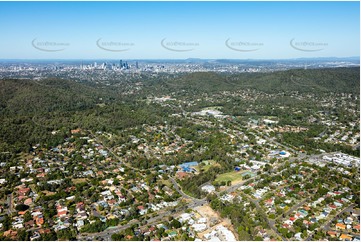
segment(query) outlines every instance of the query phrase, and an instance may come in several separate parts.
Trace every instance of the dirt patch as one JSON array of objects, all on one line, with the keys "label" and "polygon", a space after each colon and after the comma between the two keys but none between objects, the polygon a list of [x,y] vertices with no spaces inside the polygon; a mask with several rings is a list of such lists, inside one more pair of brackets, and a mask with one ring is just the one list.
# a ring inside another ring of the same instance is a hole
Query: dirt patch
[{"label": "dirt patch", "polygon": [[200,206],[193,209],[198,212],[201,217],[203,217],[207,218],[207,225],[208,229],[202,232],[199,232],[198,235],[199,238],[204,239],[204,235],[211,232],[211,231],[216,229],[217,226],[222,225],[227,228],[230,229],[237,239],[238,239],[238,234],[236,233],[235,232],[231,222],[229,219],[225,219],[221,218],[219,214],[215,211],[208,205],[203,205],[205,206]]},{"label": "dirt patch", "polygon": [[216,217],[220,219],[219,215],[208,205],[203,205],[205,206],[200,206],[195,208],[196,211],[203,217]]},{"label": "dirt patch", "polygon": [[41,192],[45,194],[45,196],[50,196],[56,194],[56,192],[53,192],[45,190]]},{"label": "dirt patch", "polygon": [[72,179],[72,181],[74,184],[83,183],[89,181],[85,178],[78,178],[76,179]]}]

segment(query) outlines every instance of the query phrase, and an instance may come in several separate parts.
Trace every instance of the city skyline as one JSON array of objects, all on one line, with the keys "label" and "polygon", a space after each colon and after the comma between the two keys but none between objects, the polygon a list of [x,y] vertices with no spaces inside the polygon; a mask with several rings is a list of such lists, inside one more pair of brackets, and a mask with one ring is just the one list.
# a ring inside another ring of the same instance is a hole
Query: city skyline
[{"label": "city skyline", "polygon": [[0,2],[0,22],[6,23],[1,26],[3,36],[0,47],[0,59],[119,59],[120,55],[122,59],[185,59],[190,58],[213,59],[284,59],[330,57],[359,57],[359,33],[359,2],[191,2],[35,2]]}]

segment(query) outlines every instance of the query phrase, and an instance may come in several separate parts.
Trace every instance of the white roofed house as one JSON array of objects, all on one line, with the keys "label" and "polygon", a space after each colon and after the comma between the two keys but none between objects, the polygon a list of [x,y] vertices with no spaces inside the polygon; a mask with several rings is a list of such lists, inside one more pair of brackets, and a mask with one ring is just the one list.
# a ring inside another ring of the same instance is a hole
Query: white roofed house
[{"label": "white roofed house", "polygon": [[251,167],[252,171],[258,171],[261,167],[258,165],[254,165]]},{"label": "white roofed house", "polygon": [[234,197],[232,194],[226,194],[221,197],[220,198],[221,201],[226,202],[224,201],[231,202],[232,202]]},{"label": "white roofed house", "polygon": [[260,139],[255,142],[259,145],[264,145],[266,142],[266,140],[264,139]]},{"label": "white roofed house", "polygon": [[207,229],[207,225],[202,223],[203,224],[193,224],[192,227],[194,230],[194,231],[199,232],[203,231]]},{"label": "white roofed house", "polygon": [[294,225],[293,224],[293,221],[292,221],[288,219],[289,220],[284,221],[284,223],[290,226]]},{"label": "white roofed house", "polygon": [[192,215],[188,213],[184,213],[180,215],[180,217],[179,221],[182,223],[191,219],[192,217]]},{"label": "white roofed house", "polygon": [[202,217],[200,218],[199,218],[197,222],[200,223],[207,223],[207,218]]},{"label": "white roofed house", "polygon": [[76,224],[77,228],[79,229],[84,226],[84,221],[82,220],[78,220]]},{"label": "white roofed house", "polygon": [[217,236],[218,232],[217,234],[217,231],[213,230],[211,232],[204,234],[204,238],[208,240],[216,241],[220,241],[218,237]]},{"label": "white roofed house", "polygon": [[212,185],[205,185],[200,189],[203,191],[209,193],[215,192],[215,187]]}]

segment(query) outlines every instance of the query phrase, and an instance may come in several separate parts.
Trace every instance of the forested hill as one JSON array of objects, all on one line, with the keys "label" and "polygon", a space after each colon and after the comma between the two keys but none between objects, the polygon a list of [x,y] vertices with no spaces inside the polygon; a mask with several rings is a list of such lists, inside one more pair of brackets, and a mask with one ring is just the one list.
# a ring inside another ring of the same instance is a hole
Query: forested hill
[{"label": "forested hill", "polygon": [[334,92],[339,93],[343,92],[352,93],[360,93],[360,68],[337,68],[335,69],[315,69],[305,70],[301,69],[297,70],[292,70],[281,72],[270,73],[269,75],[262,75],[256,74],[254,78],[246,80],[246,84],[252,85],[253,88],[266,92],[292,91],[307,92]]},{"label": "forested hill", "polygon": [[[169,120],[170,114],[181,111],[157,104],[146,104],[145,101],[148,96],[160,97],[164,95],[169,95],[191,101],[197,99],[199,95],[205,92],[212,94],[224,91],[233,91],[245,89],[252,89],[269,93],[291,92],[295,91],[315,93],[351,93],[359,95],[360,91],[360,68],[337,68],[330,69],[291,70],[268,73],[247,73],[233,74],[199,73],[170,75],[164,74],[153,77],[147,76],[129,81],[121,80],[112,80],[109,85],[97,84],[93,82],[79,82],[67,80],[51,79],[37,81],[33,80],[0,80],[0,152],[26,150],[35,143],[55,144],[58,140],[62,140],[71,128],[82,127],[97,130],[116,130],[145,123],[151,123]],[[50,135],[53,130],[61,130],[55,135]],[[140,82],[141,88],[137,87]]]},{"label": "forested hill", "polygon": [[0,80],[0,114],[22,114],[50,112],[58,110],[65,110],[69,111],[74,110],[83,110],[94,106],[99,100],[101,98],[103,99],[111,95],[103,90],[98,88],[93,87],[72,81],[55,79],[50,79],[38,81],[30,80]]},{"label": "forested hill", "polygon": [[[160,95],[183,90],[189,91],[190,96],[196,93],[206,92],[233,91],[241,89],[254,89],[268,93],[274,93],[294,91],[305,92],[313,92],[360,93],[360,68],[330,68],[328,69],[292,70],[269,73],[246,73],[236,74],[198,73],[186,74],[174,78],[162,77],[142,80],[144,86],[142,91],[138,93],[137,97],[149,95]],[[124,97],[118,93],[122,86],[121,84],[115,87],[96,86],[91,83],[79,83],[74,81],[53,79],[39,81],[29,80],[0,80],[0,115],[6,113],[30,113],[49,112],[58,110],[79,111],[93,107],[98,103],[107,103],[115,100],[124,101]],[[122,79],[113,81],[122,83]]]},{"label": "forested hill", "polygon": [[161,84],[166,89],[175,91],[181,89],[188,90],[194,92],[213,92],[223,90],[235,90],[245,88],[254,89],[268,93],[272,93],[285,91],[314,92],[338,92],[359,93],[360,89],[360,68],[353,68],[313,69],[307,70],[301,69],[284,71],[280,71],[269,73],[246,73],[236,74],[198,73],[187,74],[175,79],[159,82],[149,83],[152,85],[157,85]]},{"label": "forested hill", "polygon": [[[83,119],[86,111],[93,109],[100,102],[99,98],[103,98],[101,102],[105,102],[109,92],[102,89],[79,83],[74,81],[51,79],[38,81],[30,80],[11,80],[0,80],[0,152],[10,152],[27,151],[36,143],[53,145],[62,140],[73,126],[77,126],[75,117],[79,120]],[[55,136],[50,133],[55,130],[60,130]]]}]

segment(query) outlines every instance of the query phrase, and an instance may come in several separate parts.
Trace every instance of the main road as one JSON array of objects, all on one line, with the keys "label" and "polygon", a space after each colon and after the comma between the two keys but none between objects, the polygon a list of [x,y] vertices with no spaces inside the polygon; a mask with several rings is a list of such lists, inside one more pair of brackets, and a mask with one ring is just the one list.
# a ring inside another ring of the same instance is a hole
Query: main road
[{"label": "main road", "polygon": [[137,171],[142,171],[141,169],[137,168],[134,167],[125,162],[123,162],[121,158],[114,152],[112,148],[108,147],[101,141],[100,141],[98,137],[91,132],[93,131],[88,130],[89,133],[90,131],[91,136],[96,142],[101,144],[104,148],[108,150],[108,152],[112,154],[117,160],[130,169]]},{"label": "main road", "polygon": [[10,215],[14,212],[16,212],[16,211],[13,207],[13,194],[11,193],[12,194],[7,195],[7,203],[8,205],[7,214]]},{"label": "main road", "polygon": [[[145,225],[149,226],[150,225],[158,224],[165,220],[167,220],[169,216],[173,217],[178,215],[184,211],[185,210],[189,208],[191,209],[196,207],[201,206],[207,203],[207,201],[199,199],[195,200],[197,201],[193,201],[184,206],[157,213],[157,215],[153,217],[151,217],[145,220]],[[131,220],[125,225],[121,225],[109,228],[101,232],[95,233],[90,233],[92,234],[86,233],[80,234],[77,236],[77,240],[92,240],[92,241],[96,240],[100,240],[101,237],[104,240],[111,240],[111,235],[114,234],[131,227],[136,224],[138,224],[141,222],[138,220]]]}]

